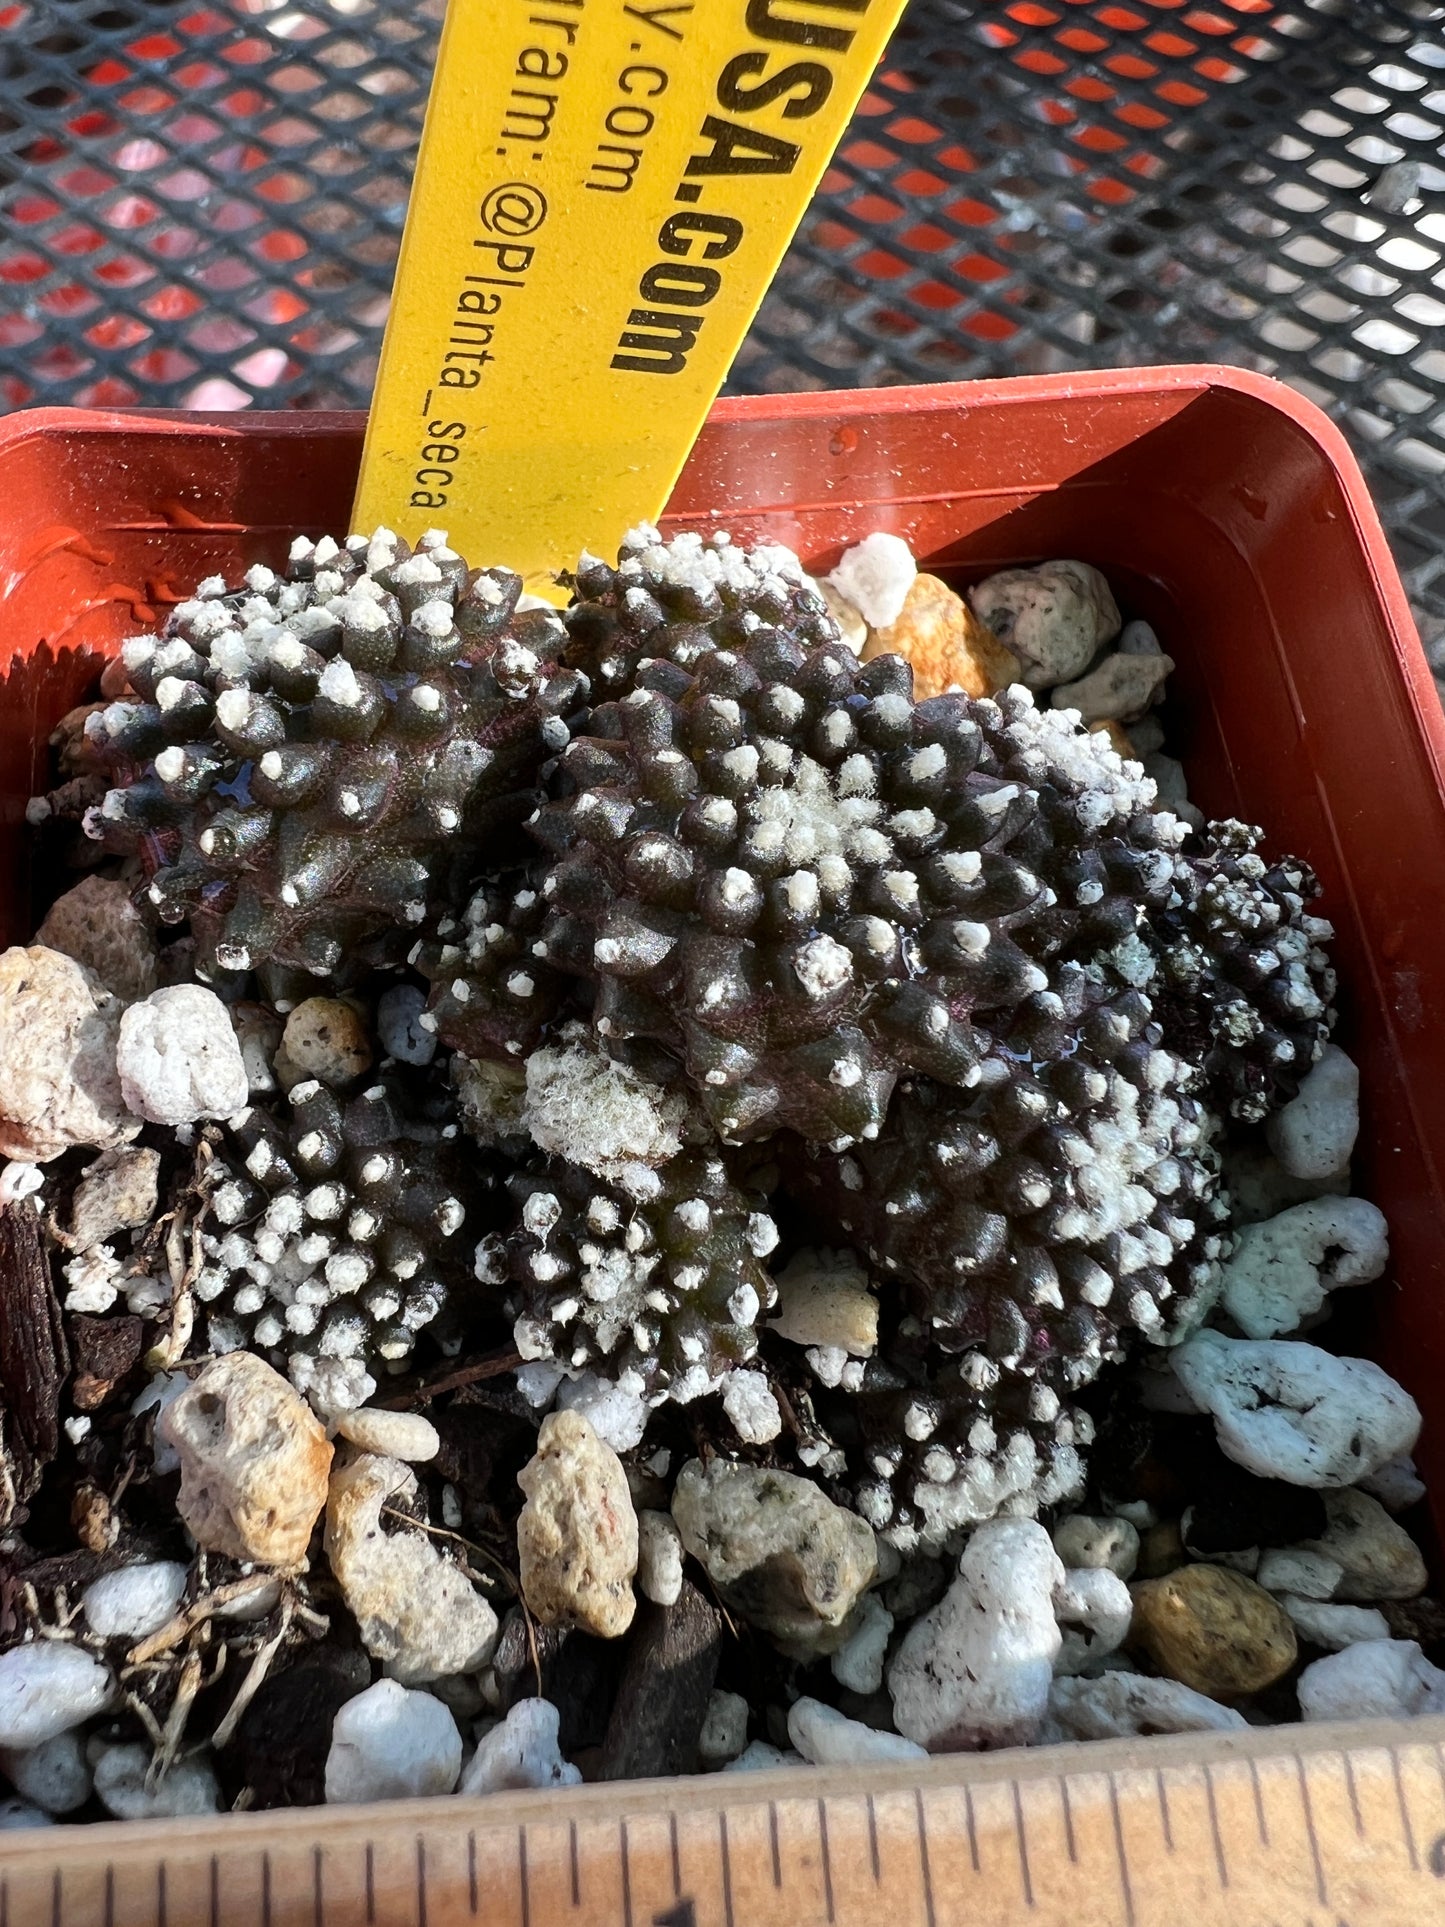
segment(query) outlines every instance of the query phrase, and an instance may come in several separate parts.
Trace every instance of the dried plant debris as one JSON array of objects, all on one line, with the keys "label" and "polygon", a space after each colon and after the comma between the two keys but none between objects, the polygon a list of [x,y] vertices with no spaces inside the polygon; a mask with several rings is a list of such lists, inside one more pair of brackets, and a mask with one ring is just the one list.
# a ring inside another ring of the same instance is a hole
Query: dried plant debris
[{"label": "dried plant debris", "polygon": [[[8,958],[0,1114],[15,1126],[0,1184],[0,1761],[21,1820],[168,1815],[923,1752],[1355,1711],[1411,1712],[1445,1699],[1445,1620],[1407,1527],[1418,1411],[1386,1375],[1315,1342],[1335,1285],[1388,1273],[1388,1227],[1348,1186],[1360,1079],[1331,1037],[1335,985],[1314,876],[1241,822],[1203,823],[1165,746],[1171,657],[1085,563],[1051,562],[954,591],[880,534],[817,584],[785,549],[636,529],[613,564],[584,556],[564,612],[533,606],[505,569],[469,567],[439,533],[296,542],[286,568],[202,582],[56,731],[54,785],[29,816],[75,884]],[[909,611],[923,589],[970,632],[951,656]],[[73,1023],[33,993],[63,982]]]}]

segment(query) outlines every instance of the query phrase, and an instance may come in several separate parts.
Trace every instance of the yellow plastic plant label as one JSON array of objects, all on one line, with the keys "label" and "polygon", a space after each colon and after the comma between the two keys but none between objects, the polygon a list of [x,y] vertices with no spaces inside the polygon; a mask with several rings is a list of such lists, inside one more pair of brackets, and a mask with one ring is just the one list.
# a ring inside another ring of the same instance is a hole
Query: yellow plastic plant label
[{"label": "yellow plastic plant label", "polygon": [[904,0],[449,0],[355,499],[354,527],[391,526],[410,539],[439,526],[474,564],[512,566],[539,592],[586,547],[612,552],[627,527],[659,514],[760,301],[902,10]]}]

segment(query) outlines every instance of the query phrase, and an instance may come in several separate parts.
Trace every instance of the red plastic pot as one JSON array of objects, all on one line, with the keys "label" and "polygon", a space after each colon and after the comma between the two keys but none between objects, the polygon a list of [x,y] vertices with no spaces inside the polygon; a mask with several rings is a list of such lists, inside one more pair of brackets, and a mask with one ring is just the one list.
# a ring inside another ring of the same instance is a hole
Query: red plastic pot
[{"label": "red plastic pot", "polygon": [[[1380,526],[1351,453],[1325,416],[1281,385],[1219,368],[1182,368],[859,393],[726,401],[715,408],[670,506],[670,519],[784,541],[825,568],[848,543],[881,526],[898,531],[930,565],[959,580],[1050,555],[1079,555],[1103,568],[1130,611],[1152,620],[1178,664],[1171,705],[1194,797],[1209,814],[1241,814],[1317,867],[1337,932],[1345,1011],[1342,1039],[1362,1063],[1365,1101],[1357,1180],[1391,1220],[1391,1279],[1371,1294],[1372,1329],[1361,1337],[1427,1410],[1421,1462],[1445,1520],[1445,1187],[1445,1031],[1430,1015],[1445,1010],[1445,723]],[[0,635],[12,660],[0,715],[0,935],[23,942],[33,927],[24,864],[23,804],[44,773],[47,731],[93,680],[98,661],[206,574],[284,558],[291,536],[345,527],[363,427],[356,414],[178,416],[46,410],[0,420]],[[598,528],[591,545],[605,552],[621,532]]]}]

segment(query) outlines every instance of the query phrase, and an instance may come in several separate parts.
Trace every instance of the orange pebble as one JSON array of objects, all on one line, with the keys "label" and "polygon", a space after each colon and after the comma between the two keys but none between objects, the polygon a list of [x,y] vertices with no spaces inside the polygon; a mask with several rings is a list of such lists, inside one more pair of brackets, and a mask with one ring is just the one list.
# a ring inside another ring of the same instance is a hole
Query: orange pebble
[{"label": "orange pebble", "polygon": [[861,654],[865,661],[890,652],[905,657],[914,669],[914,696],[921,700],[957,687],[974,698],[990,695],[1020,679],[1020,662],[973,613],[961,597],[939,578],[920,573],[912,583],[898,619],[886,629],[871,630]]}]

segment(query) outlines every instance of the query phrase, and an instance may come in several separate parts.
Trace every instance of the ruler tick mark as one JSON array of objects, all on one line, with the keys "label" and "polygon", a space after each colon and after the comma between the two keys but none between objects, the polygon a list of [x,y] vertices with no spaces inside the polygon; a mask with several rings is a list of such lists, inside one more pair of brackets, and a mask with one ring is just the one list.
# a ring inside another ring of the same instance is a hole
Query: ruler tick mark
[{"label": "ruler tick mark", "polygon": [[219,1927],[220,1912],[219,1907],[219,1861],[217,1855],[213,1854],[210,1856],[209,1903],[209,1919],[210,1927]]},{"label": "ruler tick mark", "polygon": [[[936,1927],[936,1920],[928,1845],[926,1820],[921,1789],[916,1788],[914,1794],[923,1889],[928,1927]],[[970,1802],[969,1813],[970,1835],[972,1840],[972,1815]]]},{"label": "ruler tick mark", "polygon": [[[1262,1787],[1254,1759],[1249,1759],[1248,1766],[1252,1784],[1258,1831],[1261,1844],[1268,1849],[1270,1841],[1262,1794]],[[1298,1763],[1301,1776],[1303,1781],[1304,1768],[1302,1758]],[[1321,1893],[1321,1901],[1326,1897]]]},{"label": "ruler tick mark", "polygon": [[680,1898],[682,1889],[681,1882],[680,1853],[676,1811],[669,1813],[669,1827],[674,1898]]},{"label": "ruler tick mark", "polygon": [[980,1863],[971,1792],[966,1784],[964,1788],[965,1810],[973,1872],[980,1872]]},{"label": "ruler tick mark", "polygon": [[51,1915],[52,1927],[63,1927],[63,1908],[62,1871],[57,1867],[52,1875]]},{"label": "ruler tick mark", "polygon": [[831,1924],[835,1919],[835,1906],[827,1821],[826,1803],[820,1798],[817,1802],[822,1867],[827,1918]]},{"label": "ruler tick mark", "polygon": [[1035,1905],[1029,1863],[1028,1850],[1020,1787],[1016,1779],[1012,1784],[1012,1789],[1016,1831],[1016,1841],[1019,1855],[1022,1890],[1026,1904],[1030,1909]]},{"label": "ruler tick mark", "polygon": [[167,1927],[167,1867],[162,1861],[157,1868],[157,1927]]},{"label": "ruler tick mark", "polygon": [[778,1820],[776,1802],[769,1801],[769,1829],[773,1883],[775,1888],[781,1888],[782,1882]]},{"label": "ruler tick mark", "polygon": [[1297,1756],[1296,1761],[1307,1833],[1314,1867],[1316,1888],[1321,1904],[1328,1905],[1328,1895],[1303,1756]]},{"label": "ruler tick mark", "polygon": [[1362,1813],[1359,1801],[1351,1756],[1347,1750],[1342,1755],[1346,1781],[1357,1835],[1364,1837],[1364,1826]]},{"label": "ruler tick mark", "polygon": [[419,1834],[416,1838],[416,1864],[417,1910],[418,1927],[427,1927],[428,1917],[426,1861],[424,1840]]},{"label": "ruler tick mark", "polygon": [[628,1830],[627,1823],[624,1819],[619,1826],[624,1927],[633,1927]]},{"label": "ruler tick mark", "polygon": [[474,1916],[478,1911],[479,1902],[477,1872],[475,1831],[468,1831],[468,1861],[469,1903],[470,1911]]},{"label": "ruler tick mark", "polygon": [[1126,1927],[1134,1927],[1136,1918],[1123,1836],[1117,1786],[1113,1774],[1108,1774],[1108,1784],[1115,1845],[1125,1912]]},{"label": "ruler tick mark", "polygon": [[105,1873],[103,1927],[114,1927],[114,1900],[115,1880],[113,1863],[107,1863]]},{"label": "ruler tick mark", "polygon": [[731,1872],[727,1817],[726,1812],[720,1812],[719,1816],[723,1885],[724,1910],[727,1927],[734,1927]]},{"label": "ruler tick mark", "polygon": [[881,1881],[881,1871],[875,1807],[872,1794],[866,1797],[870,1855],[872,1874],[875,1885]]},{"label": "ruler tick mark", "polygon": [[573,1820],[569,1825],[569,1844],[571,1901],[574,1908],[580,1906],[580,1875],[576,1824]]},{"label": "ruler tick mark", "polygon": [[1216,1796],[1212,1776],[1206,1762],[1203,1772],[1217,1872],[1221,1888],[1228,1888],[1229,1878],[1218,1814]]},{"label": "ruler tick mark", "polygon": [[1172,1853],[1174,1849],[1174,1844],[1167,1788],[1162,1769],[1157,1769],[1155,1774],[1163,1834],[1167,1850]]},{"label": "ruler tick mark", "polygon": [[324,1927],[324,1892],[323,1849],[319,1844],[313,1847],[313,1913],[314,1927]]},{"label": "ruler tick mark", "polygon": [[0,1875],[0,1927],[9,1927],[8,1880]]},{"label": "ruler tick mark", "polygon": [[[522,1918],[522,1927],[530,1927],[530,1902],[526,1830],[524,1824],[518,1827],[519,1870]],[[630,1903],[628,1909],[628,1927],[630,1927]]]},{"label": "ruler tick mark", "polygon": [[365,1850],[365,1886],[366,1920],[372,1924],[375,1920],[374,1851],[372,1843],[368,1840]]},{"label": "ruler tick mark", "polygon": [[1405,1841],[1412,1870],[1418,1870],[1419,1862],[1413,1829],[1408,1810],[1398,1754],[1392,1746],[1389,1750],[1397,1798]]},{"label": "ruler tick mark", "polygon": [[272,1927],[271,1865],[269,1852],[262,1852],[262,1915],[263,1927]]},{"label": "ruler tick mark", "polygon": [[1059,1783],[1062,1811],[1064,1821],[1067,1851],[1071,1863],[1077,1863],[1077,1848],[1073,1825],[1070,1796],[1067,1779],[1061,1776]]}]

